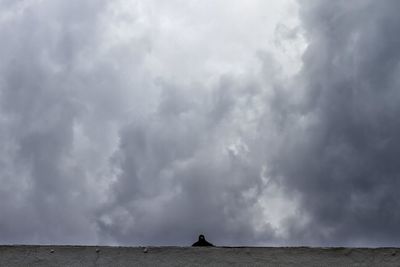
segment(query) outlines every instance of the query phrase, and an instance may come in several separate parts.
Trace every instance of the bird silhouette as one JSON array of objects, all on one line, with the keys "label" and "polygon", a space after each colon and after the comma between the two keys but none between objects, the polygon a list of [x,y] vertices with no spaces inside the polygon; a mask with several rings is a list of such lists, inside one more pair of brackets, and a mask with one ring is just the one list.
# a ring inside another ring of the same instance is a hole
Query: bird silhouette
[{"label": "bird silhouette", "polygon": [[214,245],[210,243],[207,240],[206,242],[205,236],[201,234],[202,235],[199,235],[198,241],[192,244],[192,246],[214,246]]}]

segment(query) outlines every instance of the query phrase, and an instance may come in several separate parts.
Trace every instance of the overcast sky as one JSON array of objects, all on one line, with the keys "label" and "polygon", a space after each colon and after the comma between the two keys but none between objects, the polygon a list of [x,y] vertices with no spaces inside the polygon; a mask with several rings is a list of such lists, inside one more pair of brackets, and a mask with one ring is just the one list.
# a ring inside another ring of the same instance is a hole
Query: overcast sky
[{"label": "overcast sky", "polygon": [[400,0],[303,0],[169,0],[0,0],[0,244],[191,245],[201,232],[215,245],[400,246],[400,15]]}]

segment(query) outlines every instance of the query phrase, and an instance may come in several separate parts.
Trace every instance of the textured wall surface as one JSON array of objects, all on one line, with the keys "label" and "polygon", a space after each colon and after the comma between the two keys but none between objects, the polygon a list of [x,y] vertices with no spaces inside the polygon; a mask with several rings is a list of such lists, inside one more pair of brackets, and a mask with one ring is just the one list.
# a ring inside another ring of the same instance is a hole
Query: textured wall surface
[{"label": "textured wall surface", "polygon": [[203,248],[181,247],[104,247],[82,246],[0,246],[0,266],[129,266],[202,266],[206,265],[217,266],[228,266],[232,265],[249,266],[400,266],[400,248],[312,248],[304,247],[282,248],[277,247],[272,248],[244,247],[239,248],[223,247]]}]

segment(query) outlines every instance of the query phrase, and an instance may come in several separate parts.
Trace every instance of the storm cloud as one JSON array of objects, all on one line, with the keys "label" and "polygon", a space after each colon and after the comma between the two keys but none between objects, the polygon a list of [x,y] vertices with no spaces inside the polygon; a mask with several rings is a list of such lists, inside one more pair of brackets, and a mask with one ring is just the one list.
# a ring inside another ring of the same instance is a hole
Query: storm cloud
[{"label": "storm cloud", "polygon": [[314,240],[313,244],[388,245],[398,245],[399,203],[399,170],[398,157],[400,149],[397,139],[400,129],[398,120],[399,108],[399,40],[396,36],[400,23],[396,10],[400,6],[397,1],[355,1],[350,3],[343,1],[309,1],[301,7],[302,20],[309,44],[303,56],[303,68],[299,74],[301,82],[302,98],[297,104],[295,111],[289,111],[282,132],[288,142],[284,144],[275,162],[275,170],[282,178],[286,187],[300,195],[302,212],[308,218],[307,229],[297,229],[296,220],[292,222],[291,231],[294,239]]},{"label": "storm cloud", "polygon": [[201,232],[213,243],[219,245],[398,245],[399,199],[396,194],[399,188],[397,156],[400,147],[396,140],[400,133],[398,80],[399,40],[396,36],[400,23],[396,11],[400,7],[397,1],[257,1],[170,1],[168,5],[160,1],[41,1],[0,1],[0,239],[0,243],[112,244],[135,245],[190,245]]}]

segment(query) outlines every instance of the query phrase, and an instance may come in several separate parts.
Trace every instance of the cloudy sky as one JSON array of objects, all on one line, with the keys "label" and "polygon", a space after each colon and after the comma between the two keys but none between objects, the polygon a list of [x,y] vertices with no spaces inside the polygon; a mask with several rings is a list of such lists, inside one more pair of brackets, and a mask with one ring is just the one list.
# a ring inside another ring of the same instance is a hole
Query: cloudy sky
[{"label": "cloudy sky", "polygon": [[400,246],[400,36],[400,0],[301,0],[169,0],[0,0],[0,244],[191,245],[202,232],[214,244],[225,245]]}]

